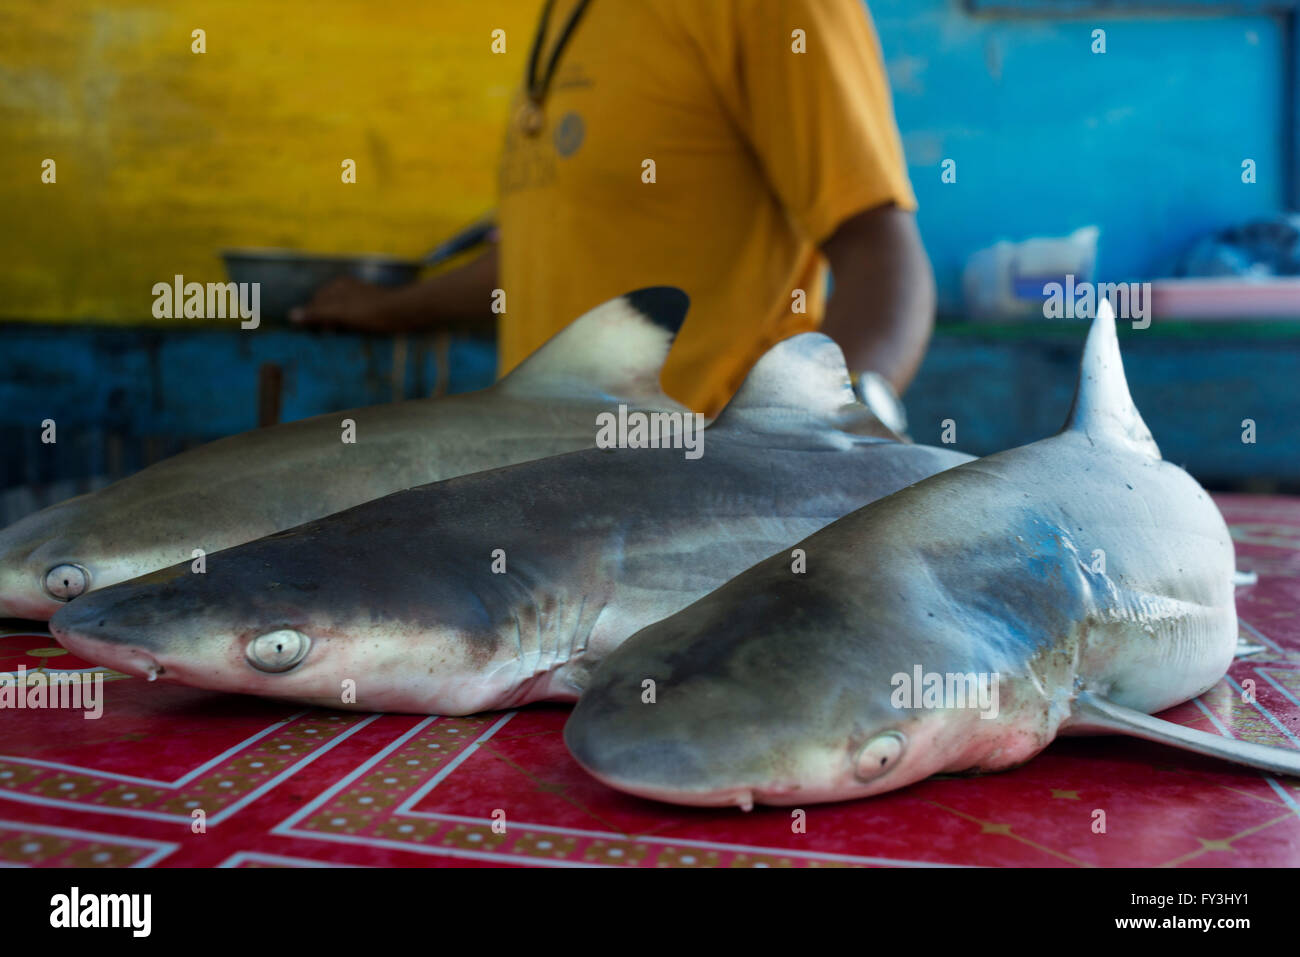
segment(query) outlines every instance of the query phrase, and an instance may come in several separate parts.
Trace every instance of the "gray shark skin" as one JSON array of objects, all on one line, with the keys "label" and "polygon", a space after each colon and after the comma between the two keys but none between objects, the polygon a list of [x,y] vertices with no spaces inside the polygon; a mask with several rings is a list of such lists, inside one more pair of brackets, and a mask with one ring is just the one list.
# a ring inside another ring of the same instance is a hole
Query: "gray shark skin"
[{"label": "gray shark skin", "polygon": [[[49,507],[0,531],[0,616],[46,620],[71,597],[190,559],[195,548],[210,553],[298,525],[405,488],[594,445],[596,413],[622,402],[639,409],[683,409],[659,390],[659,371],[690,303],[684,292],[670,287],[650,287],[615,299],[578,318],[496,386],[473,393],[401,402],[332,413],[222,439],[155,464],[104,489]],[[342,442],[344,419],[355,422],[356,443]]]},{"label": "gray shark skin", "polygon": [[[1300,753],[1219,738],[1147,716],[1204,693],[1222,677],[1233,658],[1237,639],[1233,547],[1222,517],[1204,490],[1182,470],[1163,460],[1129,397],[1108,304],[1090,329],[1071,418],[1059,435],[948,470],[852,513],[797,544],[806,553],[807,573],[793,574],[787,547],[697,602],[630,638],[595,670],[565,729],[566,744],[581,766],[610,786],[643,797],[690,805],[791,805],[866,797],[906,786],[934,774],[1007,769],[1028,761],[1059,735],[1119,731],[1277,771],[1300,774]],[[925,699],[900,695],[919,671],[954,681],[950,695]],[[987,703],[972,695],[982,677],[990,696]]]},{"label": "gray shark skin", "polygon": [[804,334],[777,345],[759,361],[732,402],[703,434],[702,456],[692,459],[680,448],[589,449],[407,490],[209,557],[204,575],[185,564],[84,596],[55,614],[50,628],[60,643],[92,662],[200,687],[358,709],[454,715],[576,697],[594,663],[634,632],[690,603],[769,553],[865,503],[971,458],[958,452],[896,442],[854,397],[839,348],[820,334]]}]

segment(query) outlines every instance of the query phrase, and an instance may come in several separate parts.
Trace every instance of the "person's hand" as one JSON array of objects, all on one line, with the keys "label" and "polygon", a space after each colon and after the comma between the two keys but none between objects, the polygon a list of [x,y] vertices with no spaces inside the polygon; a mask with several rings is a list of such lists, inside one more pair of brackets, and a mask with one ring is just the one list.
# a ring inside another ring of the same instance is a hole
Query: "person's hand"
[{"label": "person's hand", "polygon": [[392,289],[365,282],[350,276],[345,276],[333,280],[319,289],[308,304],[290,309],[289,318],[291,322],[304,325],[338,327],[371,332],[392,331],[386,307],[392,295]]},{"label": "person's hand", "polygon": [[853,377],[854,392],[862,403],[888,428],[901,437],[907,437],[907,418],[905,409],[896,391],[888,379],[875,371],[865,371]]}]

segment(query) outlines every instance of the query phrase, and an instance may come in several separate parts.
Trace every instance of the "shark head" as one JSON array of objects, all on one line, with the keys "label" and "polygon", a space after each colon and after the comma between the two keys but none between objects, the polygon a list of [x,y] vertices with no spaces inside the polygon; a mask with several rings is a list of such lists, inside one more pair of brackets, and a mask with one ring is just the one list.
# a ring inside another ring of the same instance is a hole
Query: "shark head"
[{"label": "shark head", "polygon": [[50,506],[0,531],[0,616],[47,620],[67,604],[89,593],[193,558],[196,553],[214,552],[313,515],[300,494],[292,503],[268,503],[254,495],[240,493],[240,484],[203,480],[205,460],[183,456],[157,464],[107,488]]},{"label": "shark head", "polygon": [[[402,551],[400,528],[387,528],[363,506],[341,514],[345,525],[335,535],[321,531],[321,521],[206,556],[203,565],[183,563],[87,594],[61,608],[49,622],[57,641],[83,659],[136,675],[201,688],[361,710],[459,714],[479,710],[499,653],[504,654],[501,623],[491,619],[492,600],[466,570],[412,546]],[[375,535],[362,534],[365,525],[379,525]]]},{"label": "shark head", "polygon": [[[958,713],[901,706],[895,675],[912,673],[915,664],[897,642],[876,641],[866,632],[889,631],[889,621],[862,630],[861,639],[847,646],[825,641],[809,626],[818,606],[807,585],[792,581],[786,554],[755,567],[745,577],[768,571],[760,591],[731,583],[675,615],[643,630],[607,657],[590,679],[563,733],[570,752],[587,771],[615,789],[670,803],[707,806],[787,805],[862,797],[902,787],[931,775],[969,748],[973,735],[981,732],[978,712]],[[761,628],[736,627],[735,599],[745,602],[745,621],[763,622]]]},{"label": "shark head", "polygon": [[[97,587],[127,579],[156,565],[158,557],[138,549],[134,541],[120,540],[115,550],[103,547],[103,527],[88,494],[45,508],[0,531],[0,616],[46,621],[68,602]],[[169,556],[168,564],[181,556]]]},{"label": "shark head", "polygon": [[29,516],[0,531],[0,616],[45,621],[65,603],[88,589],[91,575],[65,541],[50,540],[44,528],[49,514],[57,510],[68,511],[72,503],[66,502]]}]

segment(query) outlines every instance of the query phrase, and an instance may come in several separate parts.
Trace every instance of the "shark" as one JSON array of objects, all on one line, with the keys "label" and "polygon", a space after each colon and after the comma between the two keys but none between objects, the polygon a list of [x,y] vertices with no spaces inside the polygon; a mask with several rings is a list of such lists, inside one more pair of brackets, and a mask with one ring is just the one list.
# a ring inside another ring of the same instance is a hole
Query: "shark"
[{"label": "shark", "polygon": [[685,411],[658,386],[661,367],[689,308],[689,296],[672,286],[638,289],[599,306],[573,321],[495,386],[474,392],[392,403],[327,414],[228,437],[163,460],[98,491],[45,508],[0,531],[0,616],[45,621],[72,598],[202,555],[257,539],[413,486],[594,445],[598,412],[619,407]]},{"label": "shark", "polygon": [[867,798],[937,775],[1001,771],[1028,762],[1060,735],[1113,733],[1136,736],[1278,773],[1300,775],[1300,752],[1225,738],[1152,717],[1205,692],[1223,677],[1237,650],[1233,546],[1222,516],[1205,490],[1185,471],[1165,461],[1129,394],[1110,305],[1102,301],[1087,337],[1072,409],[1061,433],[957,466],[867,505],[797,543],[807,567],[793,567],[789,545],[677,613],[647,627],[609,654],[592,674],[563,731],[568,750],[582,767],[612,788],[649,799],[695,806],[790,805]]},{"label": "shark", "polygon": [[184,563],[85,595],[55,613],[49,625],[59,643],[87,660],[132,674],[211,689],[359,710],[456,715],[576,698],[599,660],[637,630],[684,607],[790,540],[794,541],[871,501],[971,458],[955,450],[901,442],[856,399],[839,347],[822,334],[807,333],[782,341],[760,357],[727,407],[699,435],[694,454],[671,444],[640,448],[628,433],[624,446],[596,447],[420,486],[209,556],[201,574]]}]

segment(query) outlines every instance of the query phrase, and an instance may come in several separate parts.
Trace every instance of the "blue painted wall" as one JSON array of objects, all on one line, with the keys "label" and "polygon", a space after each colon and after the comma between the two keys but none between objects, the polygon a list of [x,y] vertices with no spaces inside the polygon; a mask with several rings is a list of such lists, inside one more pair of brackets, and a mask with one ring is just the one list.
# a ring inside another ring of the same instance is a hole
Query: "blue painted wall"
[{"label": "blue painted wall", "polygon": [[[1283,209],[1286,201],[1284,98],[1285,38],[1281,20],[1270,16],[1131,16],[1118,19],[972,16],[958,0],[869,0],[893,85],[896,111],[920,208],[919,221],[935,266],[944,311],[960,308],[960,272],[970,252],[999,240],[1065,234],[1090,223],[1102,227],[1097,270],[1107,280],[1142,280],[1166,273],[1172,260],[1204,232]],[[945,157],[957,160],[957,183],[941,184],[940,165]],[[1258,183],[1241,183],[1241,161],[1256,159]],[[1106,30],[1107,53],[1091,53],[1092,29]]]},{"label": "blue painted wall", "polygon": [[[109,327],[62,329],[25,324],[0,324],[0,473],[0,489],[95,477],[118,477],[191,445],[257,426],[258,368],[269,362],[284,370],[282,419],[430,394],[439,387],[453,392],[485,387],[492,382],[495,364],[492,344],[481,339],[453,336],[447,344],[448,379],[441,381],[431,342],[409,339],[399,389],[394,384],[392,339],[269,328],[248,335],[236,329],[198,331]],[[1247,324],[1156,324],[1141,333],[1121,327],[1125,366],[1135,400],[1167,459],[1185,466],[1212,488],[1265,479],[1300,488],[1300,458],[1295,451],[1300,409],[1300,323]],[[1057,432],[1071,403],[1084,327],[1080,322],[998,325],[967,324],[940,328],[906,402],[915,440],[940,445],[943,419],[956,420],[958,449],[984,455]],[[58,424],[57,444],[40,443],[40,422],[50,417]],[[1257,444],[1241,443],[1241,420],[1257,421]]]},{"label": "blue painted wall", "polygon": [[[282,370],[280,421],[290,421],[329,411],[486,387],[495,377],[495,352],[489,341],[464,335],[448,339],[445,376],[439,374],[437,336],[409,336],[404,352],[396,352],[392,337],[301,330],[270,326],[248,334],[232,328],[197,329],[58,326],[14,323],[0,325],[0,450],[0,489],[92,476],[119,477],[190,446],[258,427],[258,371],[268,363]],[[41,443],[41,423],[47,418],[57,423],[57,442]],[[394,361],[400,357],[401,373],[394,375]]]}]

